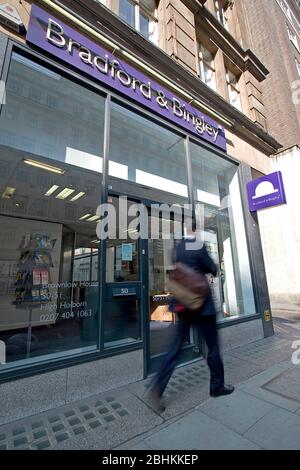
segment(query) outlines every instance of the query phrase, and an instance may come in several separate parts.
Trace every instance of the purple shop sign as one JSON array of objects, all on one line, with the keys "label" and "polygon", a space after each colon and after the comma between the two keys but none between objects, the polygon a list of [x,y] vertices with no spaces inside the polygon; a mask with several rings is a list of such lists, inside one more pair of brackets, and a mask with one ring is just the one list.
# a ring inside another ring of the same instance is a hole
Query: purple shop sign
[{"label": "purple shop sign", "polygon": [[160,85],[130,65],[124,62],[88,38],[67,25],[59,19],[35,5],[32,5],[30,21],[26,41],[99,81],[103,84],[122,94],[185,129],[223,150],[226,151],[226,141],[224,128],[192,106],[182,100]]},{"label": "purple shop sign", "polygon": [[248,183],[247,188],[249,207],[250,211],[253,212],[262,209],[282,204],[286,204],[286,199],[282,175],[280,171],[267,175],[262,177]]}]

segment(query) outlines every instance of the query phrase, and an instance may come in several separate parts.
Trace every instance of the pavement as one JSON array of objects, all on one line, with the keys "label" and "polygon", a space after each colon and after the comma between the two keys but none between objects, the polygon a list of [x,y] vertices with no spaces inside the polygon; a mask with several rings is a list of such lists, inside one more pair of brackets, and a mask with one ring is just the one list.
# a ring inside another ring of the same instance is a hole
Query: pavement
[{"label": "pavement", "polygon": [[294,365],[291,360],[293,352],[292,342],[300,338],[300,312],[292,315],[281,313],[274,317],[276,335],[224,352],[226,382],[234,384],[237,389],[231,396],[210,398],[208,393],[209,377],[206,361],[200,360],[176,369],[165,393],[166,411],[158,414],[151,406],[146,393],[148,381],[142,381],[119,388],[15,421],[5,420],[1,409],[0,414],[3,423],[0,427],[0,450],[43,449],[154,450],[189,450],[228,449],[232,450],[279,449],[300,449],[300,365]]}]

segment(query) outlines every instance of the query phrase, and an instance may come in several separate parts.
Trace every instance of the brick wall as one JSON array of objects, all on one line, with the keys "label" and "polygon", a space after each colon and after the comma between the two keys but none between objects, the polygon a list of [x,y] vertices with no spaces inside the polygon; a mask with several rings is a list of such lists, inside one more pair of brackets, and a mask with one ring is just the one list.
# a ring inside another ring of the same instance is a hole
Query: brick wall
[{"label": "brick wall", "polygon": [[[299,79],[295,63],[295,57],[300,59],[300,55],[292,44],[288,37],[285,16],[275,0],[236,0],[236,4],[239,9],[240,15],[244,16],[245,22],[244,35],[251,48],[270,71],[269,75],[261,85],[262,99],[265,106],[264,112],[267,120],[267,130],[286,147],[296,144],[300,145],[300,134],[299,130],[300,118],[300,105],[294,106],[292,99],[292,82]],[[252,102],[257,104],[256,99],[260,100],[261,95],[257,96],[254,88],[250,87],[252,91]]]}]

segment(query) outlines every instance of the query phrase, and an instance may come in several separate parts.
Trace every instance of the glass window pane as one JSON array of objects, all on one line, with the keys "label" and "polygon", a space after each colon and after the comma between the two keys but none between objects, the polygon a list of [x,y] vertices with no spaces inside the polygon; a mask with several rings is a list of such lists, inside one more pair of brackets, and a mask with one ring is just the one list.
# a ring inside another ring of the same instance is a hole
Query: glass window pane
[{"label": "glass window pane", "polygon": [[135,28],[135,7],[133,3],[128,0],[119,0],[119,13],[120,17],[130,25]]},{"label": "glass window pane", "polygon": [[214,70],[211,69],[204,64],[203,70],[204,68],[204,74],[205,78],[204,80],[207,85],[214,90],[216,90],[216,85],[215,74]]},{"label": "glass window pane", "polygon": [[[36,155],[101,172],[102,168],[103,132],[98,131],[103,129],[104,111],[104,100],[86,88],[82,93],[79,85],[67,79],[58,73],[13,52],[7,85],[6,103],[0,117],[0,144],[16,148]],[[13,127],[7,118],[7,113],[13,113],[15,117]]]},{"label": "glass window pane", "polygon": [[104,98],[40,65],[14,54],[9,71],[7,100],[0,117],[0,184],[3,189],[0,201],[0,339],[6,343],[7,357],[7,367],[30,361],[35,361],[96,350],[98,346],[98,320],[99,250],[100,244],[96,231],[99,218],[96,213],[100,202],[101,174],[101,160],[103,137],[103,122]]},{"label": "glass window pane", "polygon": [[[134,234],[138,232],[139,227],[135,228],[131,227],[137,216],[127,216],[127,220],[126,227],[119,227],[119,199],[116,197],[110,197],[110,200],[115,210],[116,218],[115,222],[111,220],[111,223],[115,224],[116,228],[116,238],[108,238],[106,244],[106,282],[113,283],[111,282],[139,281],[139,268],[138,245],[138,240],[133,242]],[[134,203],[127,201],[127,210],[130,211],[130,208]]]},{"label": "glass window pane", "polygon": [[150,22],[149,18],[142,14],[140,14],[140,30],[141,34],[148,38],[149,38],[149,28]]},{"label": "glass window pane", "polygon": [[214,57],[212,52],[211,52],[202,45],[201,46],[201,51],[203,60],[211,65],[213,65],[213,63]]},{"label": "glass window pane", "polygon": [[255,306],[246,237],[237,171],[236,165],[215,155],[207,150],[191,142],[191,152],[194,192],[195,200],[203,206],[203,210],[205,240],[209,251],[219,267],[219,272],[216,278],[211,278],[211,283],[215,300],[219,314],[219,319],[231,318],[255,313]]},{"label": "glass window pane", "polygon": [[[110,236],[106,242],[106,289],[107,295],[111,297],[105,302],[104,315],[104,339],[105,347],[112,347],[137,341],[141,339],[141,316],[140,299],[137,298],[137,284],[140,280],[139,253],[140,244],[139,240],[134,240],[134,233],[137,233],[137,229],[133,227],[136,220],[136,216],[127,215],[134,211],[133,202],[126,201],[127,211],[123,206],[119,205],[119,198],[110,196],[109,201],[114,209],[115,219],[111,213],[108,223],[114,226],[117,230],[110,232]],[[121,206],[122,210],[122,221],[119,212]],[[118,283],[121,283],[119,288]]]},{"label": "glass window pane", "polygon": [[236,86],[238,85],[238,79],[236,75],[230,71],[228,69],[227,73],[227,77],[228,83]]},{"label": "glass window pane", "polygon": [[229,95],[230,103],[235,107],[240,110],[241,110],[241,105],[240,94],[238,90],[229,85],[228,90],[229,88]]},{"label": "glass window pane", "polygon": [[104,345],[106,348],[119,346],[129,344],[141,340],[140,310],[140,301],[134,298],[128,298],[124,297],[117,300],[106,302],[104,317]]},{"label": "glass window pane", "polygon": [[[136,183],[150,189],[144,191],[138,195],[157,201],[157,193],[161,190],[165,191],[163,201],[169,203],[187,201],[188,192],[187,185],[187,174],[184,144],[184,139],[180,136],[151,121],[115,103],[112,103],[111,118],[110,162],[109,171],[111,188],[117,188],[125,194],[130,192],[127,185],[120,180]],[[132,191],[136,190],[131,186]]]}]

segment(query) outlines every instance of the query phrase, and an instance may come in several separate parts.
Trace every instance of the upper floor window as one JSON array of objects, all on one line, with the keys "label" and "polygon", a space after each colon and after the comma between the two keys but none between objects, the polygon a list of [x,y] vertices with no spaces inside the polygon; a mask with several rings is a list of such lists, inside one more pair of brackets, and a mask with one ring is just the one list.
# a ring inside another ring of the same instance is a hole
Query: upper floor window
[{"label": "upper floor window", "polygon": [[224,5],[222,1],[223,0],[215,0],[215,6],[216,16],[219,22],[227,29],[228,25],[227,18],[226,18]]},{"label": "upper floor window", "polygon": [[290,40],[297,49],[298,50],[299,50],[299,46],[298,39],[294,31],[287,25],[287,29],[288,35]]},{"label": "upper floor window", "polygon": [[203,46],[202,44],[199,44],[199,59],[200,77],[203,82],[215,91],[216,91],[216,82],[215,73],[214,58],[214,54]]},{"label": "upper floor window", "polygon": [[226,74],[226,78],[228,87],[229,99],[231,104],[236,108],[242,112],[240,93],[238,81],[238,77],[232,72],[228,70],[227,70]]},{"label": "upper floor window", "polygon": [[119,0],[119,16],[130,25],[137,30],[144,36],[150,40],[156,43],[157,37],[157,31],[156,4],[155,0]]}]

